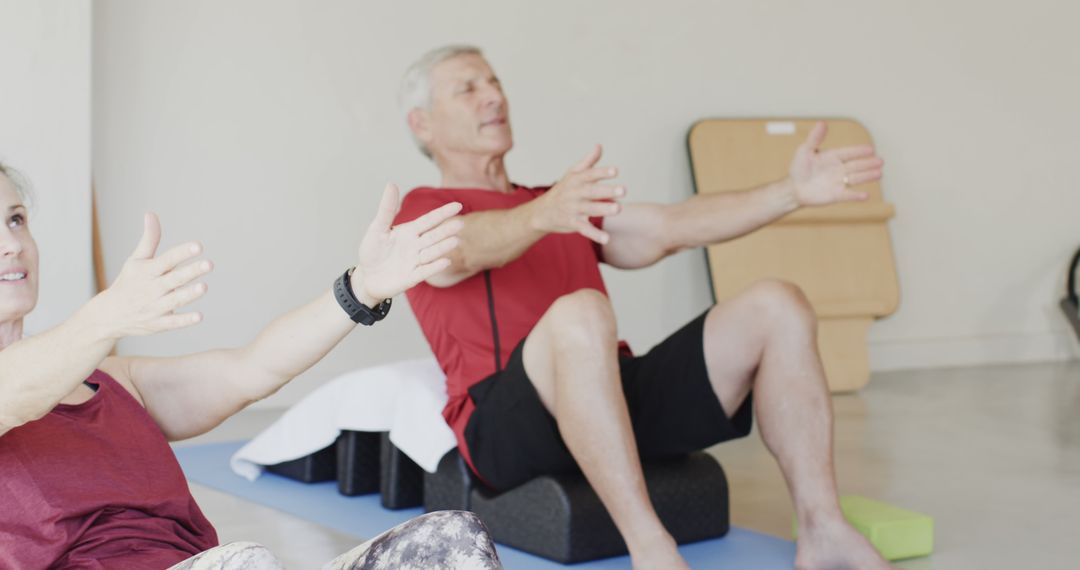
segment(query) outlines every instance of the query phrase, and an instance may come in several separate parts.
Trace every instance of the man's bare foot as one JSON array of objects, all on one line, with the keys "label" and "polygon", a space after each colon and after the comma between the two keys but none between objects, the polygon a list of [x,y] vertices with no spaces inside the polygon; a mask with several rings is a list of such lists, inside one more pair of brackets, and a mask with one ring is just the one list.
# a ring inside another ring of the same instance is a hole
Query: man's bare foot
[{"label": "man's bare foot", "polygon": [[679,553],[676,542],[669,534],[632,549],[630,553],[633,570],[690,570],[689,566]]},{"label": "man's bare foot", "polygon": [[800,528],[795,563],[796,570],[887,570],[893,568],[880,555],[867,539],[843,519],[815,524],[807,528]]}]

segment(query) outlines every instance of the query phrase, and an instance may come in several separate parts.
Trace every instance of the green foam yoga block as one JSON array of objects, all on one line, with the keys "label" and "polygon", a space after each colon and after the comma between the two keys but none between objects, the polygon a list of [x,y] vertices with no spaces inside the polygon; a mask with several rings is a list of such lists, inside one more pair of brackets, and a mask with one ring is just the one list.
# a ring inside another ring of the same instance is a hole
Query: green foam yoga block
[{"label": "green foam yoga block", "polygon": [[[933,519],[929,516],[858,496],[842,496],[840,502],[844,515],[854,528],[867,537],[884,558],[890,561],[928,555],[933,551]],[[793,522],[793,534],[797,539],[798,533],[797,523]]]}]

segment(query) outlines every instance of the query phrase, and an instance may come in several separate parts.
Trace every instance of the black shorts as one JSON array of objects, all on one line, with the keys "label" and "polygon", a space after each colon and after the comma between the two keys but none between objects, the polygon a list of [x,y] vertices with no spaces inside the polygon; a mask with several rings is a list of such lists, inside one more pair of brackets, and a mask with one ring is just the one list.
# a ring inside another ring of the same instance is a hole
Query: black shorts
[{"label": "black shorts", "polygon": [[[639,452],[643,459],[684,454],[747,435],[752,427],[752,394],[731,417],[725,413],[708,380],[703,345],[703,325],[706,314],[702,314],[641,357],[619,357],[621,379]],[[541,475],[577,470],[577,466],[560,434],[555,419],[546,409],[525,371],[522,356],[523,340],[514,350],[505,368],[472,386],[468,391],[476,406],[465,428],[464,437],[474,465],[481,478],[498,490],[507,490]]]}]

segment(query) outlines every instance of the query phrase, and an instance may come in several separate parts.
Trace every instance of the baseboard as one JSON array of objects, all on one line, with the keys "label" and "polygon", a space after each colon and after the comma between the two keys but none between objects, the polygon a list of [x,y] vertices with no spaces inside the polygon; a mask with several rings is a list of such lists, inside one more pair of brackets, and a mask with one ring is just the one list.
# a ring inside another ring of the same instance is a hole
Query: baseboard
[{"label": "baseboard", "polygon": [[966,337],[870,341],[869,346],[870,365],[872,371],[881,371],[1019,363],[1061,361],[1080,358],[1080,344],[1071,331],[1062,330],[1042,333],[989,335]]}]

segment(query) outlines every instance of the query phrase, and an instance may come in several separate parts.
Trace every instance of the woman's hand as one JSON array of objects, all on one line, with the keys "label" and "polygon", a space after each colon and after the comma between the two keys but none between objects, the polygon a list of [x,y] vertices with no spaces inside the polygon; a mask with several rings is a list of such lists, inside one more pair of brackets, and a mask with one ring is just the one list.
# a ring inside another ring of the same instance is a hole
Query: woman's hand
[{"label": "woman's hand", "polygon": [[111,286],[93,298],[82,310],[98,326],[103,327],[106,337],[117,339],[127,336],[140,336],[187,327],[200,322],[203,316],[198,312],[177,313],[178,310],[203,296],[207,290],[206,283],[191,283],[214,268],[209,260],[190,261],[200,255],[202,248],[197,242],[189,242],[177,246],[155,257],[161,236],[160,222],[154,213],[144,215],[144,231],[140,241]]},{"label": "woman's hand", "polygon": [[452,262],[445,256],[460,243],[457,235],[463,227],[463,221],[454,218],[462,209],[461,203],[453,202],[435,209],[412,221],[391,227],[393,220],[399,209],[398,188],[389,183],[384,190],[377,214],[367,230],[359,248],[358,265],[351,279],[354,295],[365,305],[372,307],[414,286],[448,267]]}]

